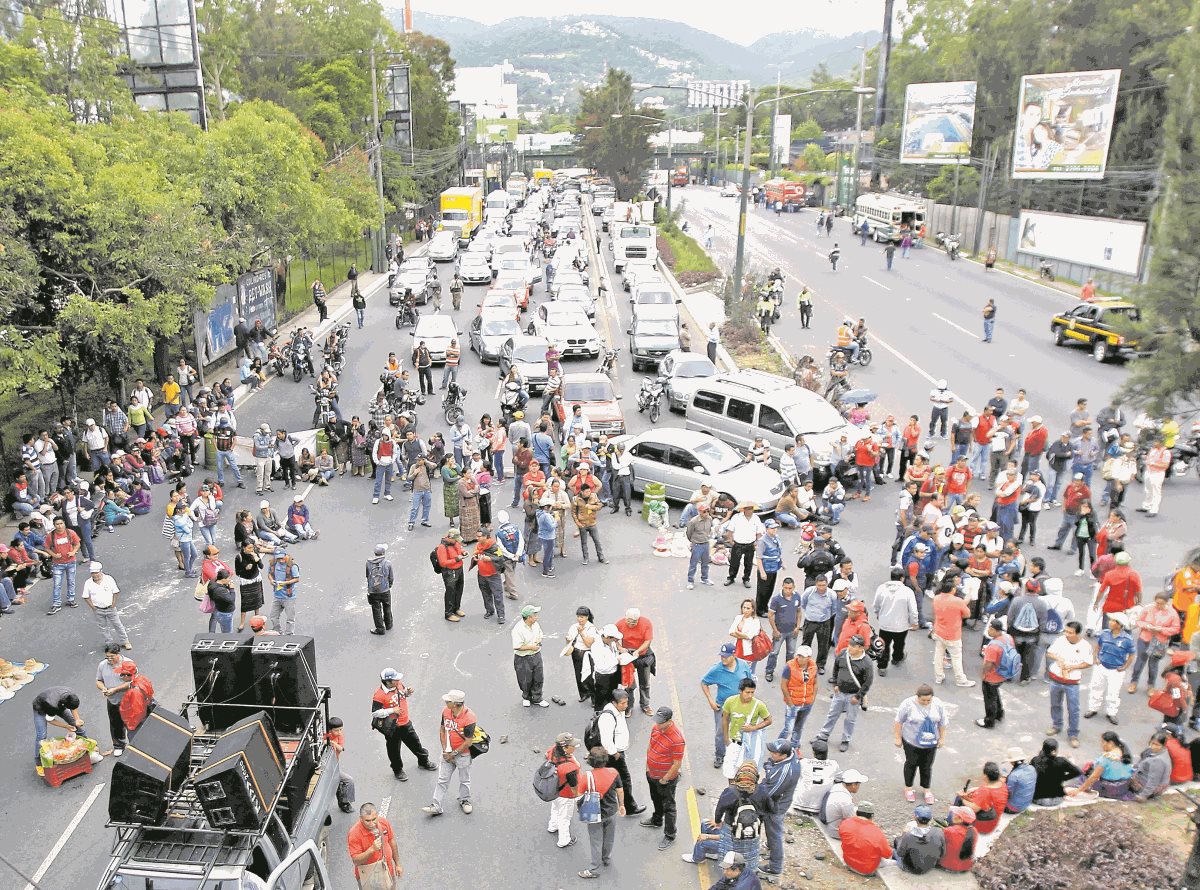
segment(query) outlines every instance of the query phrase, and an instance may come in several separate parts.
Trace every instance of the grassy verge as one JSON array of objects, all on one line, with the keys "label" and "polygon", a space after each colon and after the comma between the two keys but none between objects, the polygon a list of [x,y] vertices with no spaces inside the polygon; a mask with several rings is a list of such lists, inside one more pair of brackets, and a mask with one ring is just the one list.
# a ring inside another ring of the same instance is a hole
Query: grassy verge
[{"label": "grassy verge", "polygon": [[678,227],[677,220],[682,207],[682,203],[669,217],[660,207],[656,222],[658,226],[657,244],[660,255],[682,286],[691,287],[705,283],[719,277],[719,269],[706,252],[693,238]]}]

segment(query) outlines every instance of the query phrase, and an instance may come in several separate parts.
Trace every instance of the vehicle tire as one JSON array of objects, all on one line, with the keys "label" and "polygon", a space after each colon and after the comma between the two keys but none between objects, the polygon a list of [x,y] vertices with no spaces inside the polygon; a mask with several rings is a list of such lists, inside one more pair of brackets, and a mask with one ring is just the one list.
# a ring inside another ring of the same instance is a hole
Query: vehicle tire
[{"label": "vehicle tire", "polygon": [[526,329],[526,334],[529,336],[535,336],[535,325],[531,322]]},{"label": "vehicle tire", "polygon": [[1102,364],[1107,362],[1111,356],[1107,340],[1101,338],[1097,338],[1092,345],[1092,356],[1095,361]]},{"label": "vehicle tire", "polygon": [[395,326],[398,331],[402,326],[400,318],[398,314],[395,320]]},{"label": "vehicle tire", "polygon": [[298,383],[302,380],[303,372],[299,365],[293,365],[293,372],[292,374],[294,382]]},{"label": "vehicle tire", "polygon": [[1054,325],[1052,329],[1053,340],[1055,345],[1060,347],[1066,345],[1066,339],[1064,335],[1064,328],[1059,325]]},{"label": "vehicle tire", "polygon": [[858,364],[864,368],[870,365],[873,355],[870,349],[864,347],[860,349]]},{"label": "vehicle tire", "polygon": [[649,418],[652,424],[657,423],[659,418],[661,409],[660,406],[660,400],[654,400],[649,407]]},{"label": "vehicle tire", "polygon": [[456,405],[454,405],[447,408],[444,413],[445,422],[450,425],[453,425],[463,416],[464,412],[462,408]]}]

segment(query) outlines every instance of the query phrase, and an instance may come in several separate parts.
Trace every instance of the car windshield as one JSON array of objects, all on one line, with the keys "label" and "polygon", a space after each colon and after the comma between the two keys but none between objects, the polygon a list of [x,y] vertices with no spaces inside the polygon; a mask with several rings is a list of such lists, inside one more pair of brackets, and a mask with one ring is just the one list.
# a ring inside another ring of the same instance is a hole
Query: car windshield
[{"label": "car windshield", "polygon": [[619,238],[649,238],[651,234],[650,228],[643,226],[624,226],[619,231]]},{"label": "car windshield", "polygon": [[508,258],[501,261],[501,269],[508,270],[526,270],[528,267],[528,261],[523,258]]},{"label": "car windshield", "polygon": [[572,402],[595,402],[612,401],[615,397],[611,382],[606,380],[596,380],[594,381],[576,381],[564,383],[563,388],[564,400]]},{"label": "car windshield", "polygon": [[677,334],[676,323],[673,319],[639,319],[636,323],[635,333],[645,335],[673,335]]},{"label": "car windshield", "polygon": [[587,288],[581,285],[572,285],[560,288],[558,295],[558,299],[572,302],[590,302],[590,294]]},{"label": "car windshield", "polygon": [[545,361],[546,346],[543,344],[531,344],[514,348],[513,360],[525,363],[541,363]]},{"label": "car windshield", "polygon": [[520,333],[520,327],[515,320],[510,318],[506,319],[485,320],[481,325],[481,333],[485,336],[511,336]]},{"label": "car windshield", "polygon": [[580,307],[573,305],[560,305],[550,304],[545,306],[547,323],[554,326],[584,325],[588,323],[586,316]]},{"label": "car windshield", "polygon": [[845,425],[846,421],[829,403],[815,398],[811,403],[791,406],[784,409],[784,415],[795,432],[800,435],[809,435],[830,433]]},{"label": "car windshield", "polygon": [[672,369],[672,376],[680,378],[701,378],[713,376],[717,373],[713,363],[706,358],[696,358],[696,359],[676,361]]},{"label": "car windshield", "polygon": [[647,305],[656,304],[660,305],[673,303],[673,297],[671,293],[667,291],[639,291],[636,300],[637,304]]},{"label": "car windshield", "polygon": [[426,281],[427,273],[423,270],[410,270],[403,270],[399,277],[405,283],[409,285],[422,285]]},{"label": "car windshield", "polygon": [[422,270],[426,270],[431,266],[431,261],[427,257],[408,258],[401,264],[401,271]]},{"label": "car windshield", "polygon": [[713,439],[709,441],[705,441],[690,449],[694,456],[707,467],[711,470],[720,473],[735,469],[745,463],[738,453],[728,445],[720,440]]}]

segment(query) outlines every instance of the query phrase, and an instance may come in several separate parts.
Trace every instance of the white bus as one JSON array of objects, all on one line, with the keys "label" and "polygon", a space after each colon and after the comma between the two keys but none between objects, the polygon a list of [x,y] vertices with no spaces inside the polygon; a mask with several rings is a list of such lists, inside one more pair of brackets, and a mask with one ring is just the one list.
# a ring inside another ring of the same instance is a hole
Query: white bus
[{"label": "white bus", "polygon": [[875,193],[860,196],[856,202],[852,223],[855,234],[860,233],[863,222],[867,223],[872,239],[877,242],[900,241],[902,227],[906,227],[916,236],[925,223],[925,204],[920,200],[900,195]]}]

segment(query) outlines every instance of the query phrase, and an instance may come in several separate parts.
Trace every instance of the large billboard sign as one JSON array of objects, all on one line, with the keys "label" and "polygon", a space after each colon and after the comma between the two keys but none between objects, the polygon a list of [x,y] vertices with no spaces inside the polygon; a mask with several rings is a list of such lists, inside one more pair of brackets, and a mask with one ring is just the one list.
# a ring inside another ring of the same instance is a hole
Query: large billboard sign
[{"label": "large billboard sign", "polygon": [[941,83],[918,83],[908,85],[906,92],[903,135],[900,154],[900,163],[915,164],[969,164],[972,141],[977,85],[973,80]]},{"label": "large billboard sign", "polygon": [[1017,247],[1018,251],[1042,258],[1053,258],[1094,268],[1135,276],[1139,274],[1146,229],[1146,223],[1024,210],[1019,219],[1020,234]]},{"label": "large billboard sign", "polygon": [[792,127],[792,116],[788,114],[779,114],[775,116],[772,143],[775,155],[774,163],[785,166],[790,163],[791,131]]},{"label": "large billboard sign", "polygon": [[1022,76],[1013,158],[1012,177],[1034,179],[1100,179],[1104,177],[1121,70],[1107,70]]},{"label": "large billboard sign", "polygon": [[749,92],[750,84],[749,80],[727,80],[723,81],[701,80],[689,80],[687,86],[687,107],[692,108],[725,108],[741,106],[742,97]]}]

